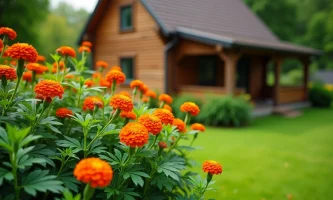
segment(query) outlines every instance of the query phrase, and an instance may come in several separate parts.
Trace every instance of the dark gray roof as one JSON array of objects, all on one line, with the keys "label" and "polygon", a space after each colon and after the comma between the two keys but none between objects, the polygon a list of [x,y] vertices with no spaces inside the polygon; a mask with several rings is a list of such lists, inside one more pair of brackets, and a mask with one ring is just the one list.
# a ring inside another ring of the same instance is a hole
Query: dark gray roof
[{"label": "dark gray roof", "polygon": [[277,36],[273,34],[265,24],[254,14],[250,10],[241,0],[141,0],[146,6],[151,13],[164,29],[169,32],[177,32],[183,34],[183,37],[188,37],[195,40],[195,36],[205,39],[208,43],[209,39],[215,38],[210,42],[214,43],[218,42],[232,46],[243,46],[275,50],[279,51],[294,52],[309,54],[320,54],[321,52],[317,50],[285,42],[280,41]]},{"label": "dark gray roof", "polygon": [[[250,9],[240,0],[140,0],[147,10],[157,22],[161,29],[162,33],[166,36],[173,34],[177,34],[184,38],[211,44],[221,44],[225,47],[244,47],[278,51],[292,53],[311,55],[320,55],[322,52],[318,50],[280,41],[258,17],[250,11]],[[81,42],[85,34],[92,34],[97,23],[103,15],[108,3],[112,3],[112,0],[99,0],[98,4],[81,34],[79,42]]]},{"label": "dark gray roof", "polygon": [[328,84],[333,84],[333,73],[332,69],[331,71],[321,70],[323,71],[319,71],[315,72],[311,78],[312,81],[318,81]]}]

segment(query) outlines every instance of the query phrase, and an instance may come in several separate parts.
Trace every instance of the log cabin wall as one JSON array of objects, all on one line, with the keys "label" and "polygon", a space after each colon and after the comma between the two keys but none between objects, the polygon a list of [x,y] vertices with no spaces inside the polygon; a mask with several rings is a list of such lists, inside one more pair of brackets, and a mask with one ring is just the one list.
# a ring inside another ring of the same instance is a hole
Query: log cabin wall
[{"label": "log cabin wall", "polygon": [[[140,79],[150,88],[161,92],[164,91],[164,80],[165,76],[164,71],[164,55],[163,51],[165,43],[159,33],[158,26],[152,17],[138,0],[112,0],[107,6],[106,12],[97,26],[94,38],[94,61],[101,60],[107,61],[110,67],[116,65],[120,66],[120,58],[125,57],[134,57],[134,79]],[[120,7],[132,4],[133,14],[133,31],[121,32],[120,29]],[[126,86],[121,86],[123,90],[129,87],[125,85]]]}]

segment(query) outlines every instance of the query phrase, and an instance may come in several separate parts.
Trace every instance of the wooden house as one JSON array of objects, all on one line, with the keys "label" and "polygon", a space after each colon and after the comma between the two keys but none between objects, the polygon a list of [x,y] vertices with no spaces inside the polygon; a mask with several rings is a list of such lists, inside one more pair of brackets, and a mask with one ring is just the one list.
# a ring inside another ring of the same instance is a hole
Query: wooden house
[{"label": "wooden house", "polygon": [[[314,55],[319,55],[321,51],[281,41],[268,28],[241,0],[99,0],[96,7],[82,33],[79,42],[86,40],[93,42],[93,61],[104,60],[111,66],[116,65],[121,66],[128,79],[140,79],[152,89],[173,94],[191,93],[197,95],[212,94],[216,95],[246,93],[250,94],[254,100],[269,99],[276,105],[307,100],[307,87],[310,59]],[[286,58],[296,58],[303,64],[304,76],[304,85],[296,87],[282,87],[280,83],[281,66]],[[267,69],[268,63],[273,63],[275,81],[272,87],[267,85]]]}]

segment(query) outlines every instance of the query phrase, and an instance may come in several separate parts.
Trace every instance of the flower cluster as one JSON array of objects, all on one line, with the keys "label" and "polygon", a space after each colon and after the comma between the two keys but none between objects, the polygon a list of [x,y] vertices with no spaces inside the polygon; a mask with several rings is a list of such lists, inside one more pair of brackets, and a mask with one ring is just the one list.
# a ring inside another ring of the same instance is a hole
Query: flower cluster
[{"label": "flower cluster", "polygon": [[[126,81],[125,71],[119,66],[109,67],[110,60],[96,62],[94,73],[86,61],[87,53],[91,52],[93,44],[84,40],[78,50],[78,58],[75,50],[68,46],[60,46],[48,59],[54,59],[50,64],[44,56],[38,54],[34,47],[25,43],[18,43],[8,46],[8,39],[12,40],[16,39],[16,31],[6,27],[0,27],[0,36],[5,40],[0,40],[0,47],[3,56],[0,60],[1,101],[0,114],[5,123],[2,132],[11,137],[9,142],[4,140],[2,150],[5,163],[0,164],[0,168],[11,172],[10,177],[0,181],[0,186],[13,187],[10,191],[16,191],[8,196],[4,194],[5,199],[22,199],[23,188],[27,199],[61,197],[62,188],[69,188],[64,193],[65,198],[71,198],[73,193],[82,193],[73,197],[73,199],[109,198],[116,199],[151,199],[153,195],[162,198],[182,197],[182,191],[187,191],[189,199],[201,199],[214,175],[222,174],[222,167],[218,162],[210,160],[203,163],[202,170],[207,173],[207,181],[191,182],[183,173],[188,171],[191,163],[187,155],[193,143],[205,128],[203,124],[195,123],[190,126],[191,116],[199,115],[200,109],[194,102],[186,102],[178,108],[187,115],[183,118],[173,114],[172,96],[165,94],[157,94],[155,88],[149,88],[142,79],[132,80],[128,85],[118,86]],[[29,179],[38,181],[38,187],[26,188],[23,183]],[[25,158],[29,165],[19,165],[19,158]],[[42,169],[32,161],[45,164]],[[192,139],[187,147],[184,145]],[[187,131],[189,124],[191,129]]]}]

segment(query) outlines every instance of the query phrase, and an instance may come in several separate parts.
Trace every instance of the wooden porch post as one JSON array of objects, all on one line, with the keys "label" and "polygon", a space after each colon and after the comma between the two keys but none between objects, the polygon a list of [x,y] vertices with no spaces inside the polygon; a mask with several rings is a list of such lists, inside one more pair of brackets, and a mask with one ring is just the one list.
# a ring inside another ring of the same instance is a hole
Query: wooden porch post
[{"label": "wooden porch post", "polygon": [[273,89],[274,93],[274,97],[273,101],[274,105],[275,106],[279,104],[279,98],[280,82],[281,66],[282,66],[283,60],[282,58],[275,58],[274,61],[274,80],[275,80]]},{"label": "wooden porch post", "polygon": [[309,68],[310,62],[309,58],[305,58],[301,60],[301,61],[303,65],[304,75],[303,73],[303,78],[304,100],[307,100],[308,98],[308,90],[309,74]]},{"label": "wooden porch post", "polygon": [[235,94],[236,76],[237,63],[239,58],[240,58],[240,54],[239,53],[231,52],[220,52],[219,55],[224,62],[225,70],[224,81],[225,79],[225,86],[227,94]]}]

